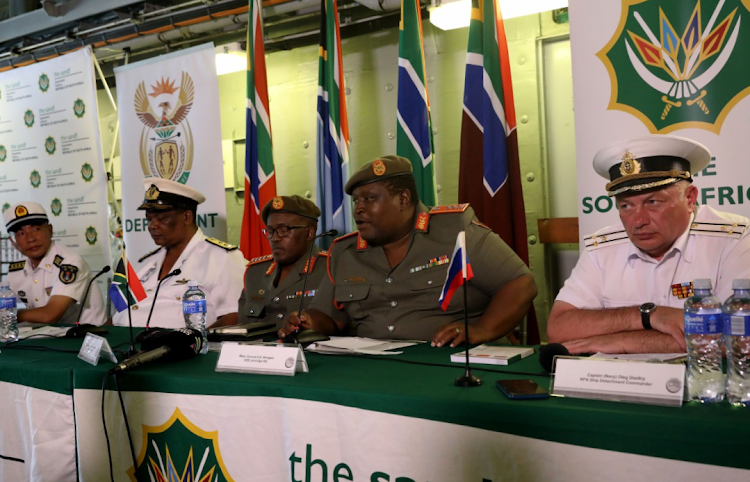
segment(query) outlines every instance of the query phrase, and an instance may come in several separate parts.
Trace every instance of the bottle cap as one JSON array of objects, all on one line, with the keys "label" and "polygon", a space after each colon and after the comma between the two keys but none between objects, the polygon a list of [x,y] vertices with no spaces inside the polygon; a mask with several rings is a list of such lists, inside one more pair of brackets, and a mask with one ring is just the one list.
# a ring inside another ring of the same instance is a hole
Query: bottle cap
[{"label": "bottle cap", "polygon": [[695,279],[693,282],[693,288],[696,289],[712,289],[712,283],[711,279]]},{"label": "bottle cap", "polygon": [[732,288],[735,290],[750,290],[750,279],[735,279],[732,284]]},{"label": "bottle cap", "polygon": [[199,286],[199,282],[195,280],[189,280],[188,283],[188,287],[192,288],[197,287]]},{"label": "bottle cap", "polygon": [[9,287],[9,282],[7,281],[4,281],[0,282],[0,287]]}]

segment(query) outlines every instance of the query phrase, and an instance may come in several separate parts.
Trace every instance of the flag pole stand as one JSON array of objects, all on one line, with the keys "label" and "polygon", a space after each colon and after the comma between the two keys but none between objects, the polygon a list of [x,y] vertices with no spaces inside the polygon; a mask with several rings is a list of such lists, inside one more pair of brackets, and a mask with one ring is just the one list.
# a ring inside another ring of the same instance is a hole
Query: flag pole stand
[{"label": "flag pole stand", "polygon": [[466,353],[465,364],[465,371],[463,375],[455,379],[454,384],[455,386],[466,387],[473,387],[482,385],[482,380],[472,374],[469,362],[469,333],[468,329],[469,327],[467,309],[467,294],[468,282],[463,285],[464,310],[465,336]]}]

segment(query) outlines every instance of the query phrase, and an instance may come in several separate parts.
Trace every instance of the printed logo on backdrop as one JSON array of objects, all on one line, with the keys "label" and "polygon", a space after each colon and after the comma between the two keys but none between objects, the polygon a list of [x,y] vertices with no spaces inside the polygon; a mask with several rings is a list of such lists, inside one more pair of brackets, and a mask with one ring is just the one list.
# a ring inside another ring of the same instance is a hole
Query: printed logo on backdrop
[{"label": "printed logo on backdrop", "polygon": [[50,80],[48,76],[45,73],[41,74],[38,81],[38,85],[41,92],[46,93],[48,89],[50,84]]},{"label": "printed logo on backdrop", "polygon": [[191,76],[183,70],[180,85],[175,85],[176,80],[162,78],[150,87],[151,91],[147,93],[146,82],[141,82],[137,87],[134,98],[134,106],[136,114],[144,126],[142,130],[139,147],[139,155],[143,172],[146,177],[160,177],[186,184],[192,166],[194,150],[194,139],[188,116],[194,101],[195,89]]},{"label": "printed logo on backdrop", "polygon": [[129,468],[128,474],[132,482],[140,481],[199,482],[233,482],[223,462],[218,445],[218,431],[208,432],[202,430],[185,417],[177,407],[170,419],[161,426],[143,426],[143,440],[141,444],[141,451],[137,459],[138,466]]},{"label": "printed logo on backdrop", "polygon": [[73,107],[73,111],[77,118],[82,118],[85,114],[85,104],[82,99],[79,98],[74,102]]},{"label": "printed logo on backdrop", "polygon": [[81,173],[82,179],[86,182],[90,182],[93,178],[94,173],[93,170],[92,166],[88,163],[84,163],[81,168]]},{"label": "printed logo on backdrop", "polygon": [[7,203],[4,203],[2,207],[2,211],[3,213],[8,209],[10,208],[10,204],[6,202]]},{"label": "printed logo on backdrop", "polygon": [[24,116],[24,122],[26,126],[30,128],[34,125],[35,117],[33,111],[29,109],[25,111]]},{"label": "printed logo on backdrop", "polygon": [[30,175],[30,182],[33,188],[38,188],[41,184],[41,177],[40,173],[36,170],[33,170]]},{"label": "printed logo on backdrop", "polygon": [[90,226],[86,229],[85,233],[85,237],[88,244],[92,246],[96,244],[98,236],[98,234],[96,230],[93,226]]},{"label": "printed logo on backdrop", "polygon": [[0,145],[0,162],[5,162],[5,161],[7,158],[7,150],[5,146],[4,145]]},{"label": "printed logo on backdrop", "polygon": [[699,128],[719,134],[724,119],[736,104],[750,93],[750,76],[738,74],[745,71],[750,59],[750,16],[745,0],[685,0],[678,2],[667,0],[624,0],[619,26],[609,42],[597,55],[607,68],[611,83],[611,95],[608,108],[627,112],[639,118],[652,133],[666,133],[685,128]]},{"label": "printed logo on backdrop", "polygon": [[61,200],[58,198],[54,198],[51,203],[50,208],[51,211],[54,216],[57,217],[61,214],[63,207]]},{"label": "printed logo on backdrop", "polygon": [[54,154],[56,150],[56,143],[55,139],[51,136],[49,136],[45,141],[45,148],[46,152],[50,155]]}]

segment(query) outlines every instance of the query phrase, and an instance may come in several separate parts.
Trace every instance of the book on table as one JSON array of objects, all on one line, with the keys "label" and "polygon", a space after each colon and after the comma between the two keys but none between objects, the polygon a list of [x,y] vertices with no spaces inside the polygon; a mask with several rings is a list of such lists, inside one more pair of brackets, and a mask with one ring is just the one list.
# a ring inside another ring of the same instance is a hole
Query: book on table
[{"label": "book on table", "polygon": [[[469,363],[486,364],[507,365],[527,357],[534,353],[534,347],[504,346],[492,346],[483,344],[469,350]],[[464,363],[466,358],[466,350],[451,355],[451,362]]]}]

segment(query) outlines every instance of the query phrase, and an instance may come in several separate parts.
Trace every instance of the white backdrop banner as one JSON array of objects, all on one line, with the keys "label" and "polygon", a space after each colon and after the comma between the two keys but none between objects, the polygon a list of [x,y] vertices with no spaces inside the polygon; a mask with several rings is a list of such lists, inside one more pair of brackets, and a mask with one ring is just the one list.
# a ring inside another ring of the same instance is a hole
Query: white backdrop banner
[{"label": "white backdrop banner", "polygon": [[46,210],[54,229],[53,239],[73,249],[85,258],[94,272],[111,263],[108,223],[107,181],[101,148],[92,52],[90,46],[54,59],[0,73],[0,203],[3,211],[15,203],[26,201],[39,202]]},{"label": "white backdrop banner", "polygon": [[198,226],[209,236],[226,239],[226,209],[224,189],[218,85],[213,44],[207,44],[120,67],[115,69],[119,109],[122,195],[124,237],[129,259],[137,271],[138,267],[137,259],[156,248],[148,232],[145,212],[136,210],[144,198],[143,178],[148,177],[161,177],[189,185],[204,194],[208,200],[198,207]]},{"label": "white backdrop banner", "polygon": [[693,139],[707,146],[712,154],[711,164],[694,179],[700,191],[698,203],[711,205],[720,210],[750,216],[750,172],[747,168],[747,154],[750,150],[750,136],[747,132],[750,115],[750,73],[747,67],[750,63],[750,0],[624,0],[618,1],[570,0],[572,61],[573,65],[580,236],[619,221],[613,199],[606,197],[605,182],[592,168],[593,157],[602,148],[616,141],[649,134],[670,134]]}]

